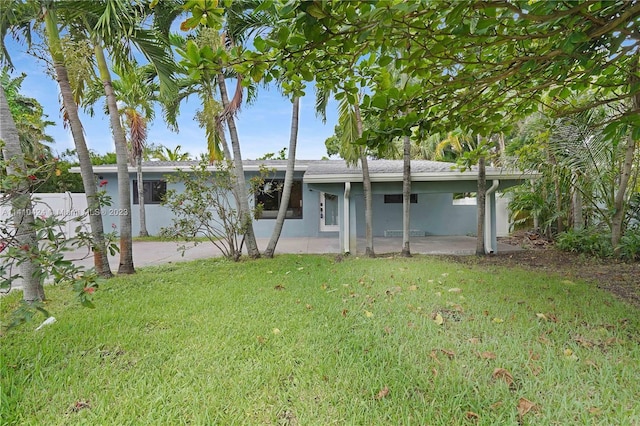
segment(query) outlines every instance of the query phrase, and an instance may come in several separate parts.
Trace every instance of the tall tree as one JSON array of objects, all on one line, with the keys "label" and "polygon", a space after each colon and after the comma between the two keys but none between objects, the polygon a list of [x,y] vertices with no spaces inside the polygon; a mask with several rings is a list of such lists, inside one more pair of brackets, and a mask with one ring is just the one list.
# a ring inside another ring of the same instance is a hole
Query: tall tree
[{"label": "tall tree", "polygon": [[128,145],[131,156],[131,163],[137,167],[137,191],[139,211],[139,237],[145,237],[149,235],[146,225],[146,218],[142,164],[143,155],[147,138],[147,127],[148,121],[153,119],[154,112],[152,103],[157,100],[158,86],[145,81],[146,69],[135,64],[133,68],[127,72],[123,70],[115,70],[120,78],[113,82],[113,87],[119,102],[123,105],[119,110],[120,115],[124,117],[124,123],[129,135]]},{"label": "tall tree", "polygon": [[27,302],[35,302],[45,300],[45,295],[41,275],[37,263],[33,259],[37,257],[38,247],[38,242],[34,225],[33,207],[29,190],[28,178],[26,174],[27,169],[18,134],[5,94],[4,89],[0,84],[0,142],[8,176],[16,176],[14,189],[11,195],[11,207],[15,229],[15,238],[18,246],[23,250],[32,253],[33,257],[29,256],[22,262],[21,271],[23,282],[23,299]]},{"label": "tall tree", "polygon": [[263,255],[268,258],[272,258],[274,254],[277,243],[279,239],[289,205],[290,195],[292,186],[295,167],[295,160],[297,144],[299,118],[299,97],[294,97],[292,104],[292,116],[290,134],[290,139],[288,153],[287,165],[284,182],[282,196],[274,228],[266,249]]},{"label": "tall tree", "polygon": [[70,126],[80,165],[82,179],[88,204],[90,225],[93,239],[94,262],[98,274],[104,277],[112,277],[108,260],[105,242],[100,200],[97,190],[90,154],[85,141],[83,128],[78,113],[78,109],[65,65],[65,59],[62,48],[55,9],[50,5],[42,5],[42,16],[44,17],[47,40],[63,103],[65,118]]}]

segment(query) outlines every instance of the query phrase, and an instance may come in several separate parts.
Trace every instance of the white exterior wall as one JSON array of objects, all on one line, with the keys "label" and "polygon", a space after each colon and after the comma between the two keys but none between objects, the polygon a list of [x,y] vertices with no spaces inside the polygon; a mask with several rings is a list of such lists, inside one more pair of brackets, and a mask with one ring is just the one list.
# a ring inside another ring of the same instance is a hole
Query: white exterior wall
[{"label": "white exterior wall", "polygon": [[[67,238],[73,238],[76,234],[75,230],[80,223],[74,219],[84,214],[87,207],[87,203],[85,194],[73,193],[37,193],[32,195],[33,205],[33,213],[36,218],[41,216],[48,217],[55,215],[59,218],[67,221],[64,231]],[[4,220],[11,217],[11,205],[0,205],[0,219]],[[84,218],[82,223],[88,231],[89,223],[88,218]]]}]

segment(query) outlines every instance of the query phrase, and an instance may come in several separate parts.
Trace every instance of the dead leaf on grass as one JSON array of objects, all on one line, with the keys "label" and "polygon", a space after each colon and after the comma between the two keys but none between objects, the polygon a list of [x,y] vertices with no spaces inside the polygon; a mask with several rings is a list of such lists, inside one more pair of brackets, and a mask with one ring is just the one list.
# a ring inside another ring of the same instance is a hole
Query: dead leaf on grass
[{"label": "dead leaf on grass", "polygon": [[457,288],[450,288],[448,291],[448,292],[453,293],[461,293],[463,289],[455,287]]},{"label": "dead leaf on grass", "polygon": [[455,352],[448,350],[444,349],[440,349],[440,351],[446,355],[449,359],[453,359],[455,356]]},{"label": "dead leaf on grass", "polygon": [[478,421],[480,418],[479,414],[469,411],[465,413],[465,416],[467,420]]},{"label": "dead leaf on grass", "polygon": [[380,400],[388,396],[389,392],[390,392],[388,387],[386,385],[384,388],[379,391],[375,398],[376,400]]},{"label": "dead leaf on grass", "polygon": [[498,402],[491,404],[490,407],[493,411],[494,410],[502,406],[503,404],[503,402],[502,401],[498,401]]},{"label": "dead leaf on grass", "polygon": [[348,311],[347,309],[343,309],[341,315],[346,318]]},{"label": "dead leaf on grass", "polygon": [[273,289],[278,290],[283,290],[286,288],[283,285],[279,284],[273,287],[275,288]]},{"label": "dead leaf on grass", "polygon": [[498,379],[503,379],[511,389],[514,383],[514,379],[511,373],[505,369],[503,368],[495,368],[492,374],[493,379],[497,380]]},{"label": "dead leaf on grass", "polygon": [[534,403],[530,401],[525,398],[520,398],[517,408],[519,416],[522,417],[528,413],[533,410],[535,411],[537,409],[537,405]]},{"label": "dead leaf on grass", "polygon": [[538,376],[542,371],[542,367],[533,364],[529,364],[529,367],[533,376]]},{"label": "dead leaf on grass", "polygon": [[91,408],[90,401],[88,400],[78,400],[70,407],[70,411],[75,412],[77,412],[83,409],[89,409]]},{"label": "dead leaf on grass", "polygon": [[417,285],[412,285],[408,287],[407,290],[410,291],[416,291],[418,289]]},{"label": "dead leaf on grass", "polygon": [[307,310],[312,310],[313,308],[314,307],[310,304],[306,304],[305,306]]},{"label": "dead leaf on grass", "polygon": [[477,355],[482,359],[496,359],[496,355],[495,353],[486,351],[479,354]]},{"label": "dead leaf on grass", "polygon": [[443,325],[444,321],[443,316],[439,313],[437,313],[433,319],[434,322],[438,325]]},{"label": "dead leaf on grass", "polygon": [[591,415],[598,416],[601,414],[602,414],[602,409],[597,407],[591,407],[588,411]]},{"label": "dead leaf on grass", "polygon": [[365,310],[364,313],[367,318],[370,318],[374,316],[374,314],[372,312]]},{"label": "dead leaf on grass", "polygon": [[395,286],[386,290],[385,293],[388,296],[394,296],[402,292],[402,287],[398,286]]},{"label": "dead leaf on grass", "polygon": [[480,339],[475,337],[471,337],[473,338],[468,339],[468,342],[472,344],[478,344],[480,343]]},{"label": "dead leaf on grass", "polygon": [[504,321],[504,319],[496,317],[492,319],[492,322],[495,323],[503,323]]}]

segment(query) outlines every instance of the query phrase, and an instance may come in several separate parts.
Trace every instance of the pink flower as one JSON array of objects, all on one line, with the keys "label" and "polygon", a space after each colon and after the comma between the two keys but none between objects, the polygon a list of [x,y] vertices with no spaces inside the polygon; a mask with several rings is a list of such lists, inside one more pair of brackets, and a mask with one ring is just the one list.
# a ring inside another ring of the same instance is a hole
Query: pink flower
[{"label": "pink flower", "polygon": [[4,242],[0,242],[0,252],[1,252],[6,248],[8,244]]},{"label": "pink flower", "polygon": [[34,181],[38,178],[34,175],[29,175],[28,178],[29,180]]},{"label": "pink flower", "polygon": [[102,187],[107,185],[108,183],[108,181],[106,180],[101,180],[99,183],[99,187]]},{"label": "pink flower", "polygon": [[85,293],[92,294],[96,291],[95,287],[85,287],[83,290]]},{"label": "pink flower", "polygon": [[117,227],[118,226],[114,223],[111,224],[113,225],[111,225],[113,229],[116,229]]}]

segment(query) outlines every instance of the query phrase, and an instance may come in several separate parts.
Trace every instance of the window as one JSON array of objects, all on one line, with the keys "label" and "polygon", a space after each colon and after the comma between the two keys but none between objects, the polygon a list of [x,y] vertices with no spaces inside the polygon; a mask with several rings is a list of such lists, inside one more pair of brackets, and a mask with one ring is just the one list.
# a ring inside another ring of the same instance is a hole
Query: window
[{"label": "window", "polygon": [[[263,186],[259,188],[255,196],[256,205],[262,205],[262,211],[259,219],[276,219],[281,202],[284,180],[273,179],[266,182]],[[290,197],[285,218],[302,219],[302,180],[293,180]]]},{"label": "window", "polygon": [[[159,180],[143,180],[144,200],[144,204],[160,204],[163,200],[165,196],[166,192],[166,182]],[[138,187],[137,180],[133,180],[133,204],[139,204],[138,193]]]},{"label": "window", "polygon": [[[403,195],[401,194],[385,194],[384,197],[384,203],[387,204],[402,204],[403,202]],[[410,203],[418,203],[418,199],[417,194],[410,194]]]}]

